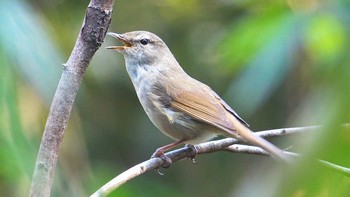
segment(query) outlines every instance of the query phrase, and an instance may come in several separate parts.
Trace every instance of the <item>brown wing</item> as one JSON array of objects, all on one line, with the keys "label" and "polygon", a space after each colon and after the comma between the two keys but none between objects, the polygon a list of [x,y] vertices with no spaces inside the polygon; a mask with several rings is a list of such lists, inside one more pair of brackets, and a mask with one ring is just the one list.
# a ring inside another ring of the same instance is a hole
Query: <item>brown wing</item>
[{"label": "brown wing", "polygon": [[187,113],[193,117],[198,120],[217,127],[229,132],[233,133],[234,129],[233,125],[227,118],[227,113],[226,109],[222,104],[220,99],[218,99],[213,95],[211,90],[209,91],[184,91],[176,95],[172,96],[171,106],[175,109],[182,111]]},{"label": "brown wing", "polygon": [[238,119],[241,123],[247,127],[250,127],[250,125],[239,116],[227,103],[223,100],[214,92],[214,96],[221,101],[221,103],[225,108],[228,111]]},{"label": "brown wing", "polygon": [[[243,119],[239,117],[235,111],[229,106],[208,86],[192,78],[183,78],[180,84],[177,77],[170,77],[165,79],[170,81],[166,83],[162,83],[162,85],[166,84],[166,86],[157,86],[159,90],[160,98],[166,98],[162,103],[177,110],[185,112],[194,118],[202,122],[212,125],[228,132],[235,135],[235,128],[232,121],[232,115],[241,123],[246,126],[248,125]],[[162,95],[160,94],[166,92],[167,93]]]}]

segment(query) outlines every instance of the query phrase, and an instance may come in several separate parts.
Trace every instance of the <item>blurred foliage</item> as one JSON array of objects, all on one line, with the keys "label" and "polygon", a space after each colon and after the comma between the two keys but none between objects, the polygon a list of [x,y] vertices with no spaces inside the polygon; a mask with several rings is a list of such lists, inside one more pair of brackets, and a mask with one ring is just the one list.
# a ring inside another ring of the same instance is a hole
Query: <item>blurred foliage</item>
[{"label": "blurred foliage", "polygon": [[[307,0],[269,1],[187,0],[123,1],[116,1],[110,31],[119,32],[146,30],[156,33],[166,42],[180,63],[189,74],[211,86],[256,130],[308,125],[325,125],[320,132],[273,140],[283,148],[292,146],[291,150],[306,154],[295,166],[285,167],[265,157],[238,154],[218,153],[200,156],[196,166],[186,161],[175,163],[170,169],[162,170],[165,176],[159,176],[155,173],[148,173],[131,181],[110,196],[339,196],[348,196],[350,192],[350,179],[314,163],[310,158],[321,158],[349,168],[350,129],[340,129],[337,125],[350,122],[350,28],[350,4],[344,0],[327,1]],[[1,0],[0,13],[2,22],[0,32],[0,196],[27,196],[30,185],[30,180],[39,144],[52,98],[61,72],[61,64],[67,60],[80,29],[88,1]],[[103,47],[116,44],[114,39],[106,37],[106,42],[94,57],[83,81],[63,144],[56,173],[52,196],[87,196],[116,175],[135,164],[149,158],[156,148],[172,141],[160,133],[147,118],[140,105],[125,70],[122,56]]]}]

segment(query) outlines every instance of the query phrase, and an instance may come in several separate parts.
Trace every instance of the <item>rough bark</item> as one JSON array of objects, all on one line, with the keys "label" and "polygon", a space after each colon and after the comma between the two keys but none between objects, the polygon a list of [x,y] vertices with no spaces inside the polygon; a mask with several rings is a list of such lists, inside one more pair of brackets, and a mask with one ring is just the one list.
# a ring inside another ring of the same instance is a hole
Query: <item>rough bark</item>
[{"label": "rough bark", "polygon": [[53,99],[40,146],[35,166],[30,192],[30,196],[41,197],[49,197],[53,180],[61,143],[67,126],[71,110],[84,74],[93,56],[102,44],[111,21],[113,2],[113,0],[91,0],[86,12],[83,24],[75,45],[67,63],[65,64],[56,92]]}]

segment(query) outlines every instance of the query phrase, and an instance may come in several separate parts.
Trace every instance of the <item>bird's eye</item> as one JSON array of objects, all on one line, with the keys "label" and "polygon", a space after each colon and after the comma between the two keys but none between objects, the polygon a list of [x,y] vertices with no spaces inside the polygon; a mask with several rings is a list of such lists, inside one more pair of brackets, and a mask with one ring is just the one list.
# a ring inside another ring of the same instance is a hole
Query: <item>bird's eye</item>
[{"label": "bird's eye", "polygon": [[147,39],[141,39],[140,42],[142,45],[147,45],[149,42],[149,40]]}]

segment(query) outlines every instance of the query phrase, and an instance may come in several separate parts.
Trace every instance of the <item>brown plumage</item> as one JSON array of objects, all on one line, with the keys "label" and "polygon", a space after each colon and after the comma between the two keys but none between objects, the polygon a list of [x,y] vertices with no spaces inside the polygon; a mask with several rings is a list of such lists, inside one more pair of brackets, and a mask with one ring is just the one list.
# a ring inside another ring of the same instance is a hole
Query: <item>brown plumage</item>
[{"label": "brown plumage", "polygon": [[113,46],[107,48],[116,50],[124,55],[127,70],[132,81],[141,104],[150,119],[158,129],[168,136],[175,140],[175,142],[157,149],[153,156],[160,156],[164,158],[164,151],[165,151],[181,143],[195,144],[212,139],[218,135],[242,139],[252,144],[259,146],[278,158],[285,160],[287,159],[283,152],[278,148],[264,139],[257,136],[248,129],[249,125],[208,86],[192,78],[182,69],[169,49],[163,41],[153,33],[142,31],[136,31],[123,34],[108,33],[110,35],[117,38],[123,42],[126,46]]}]

